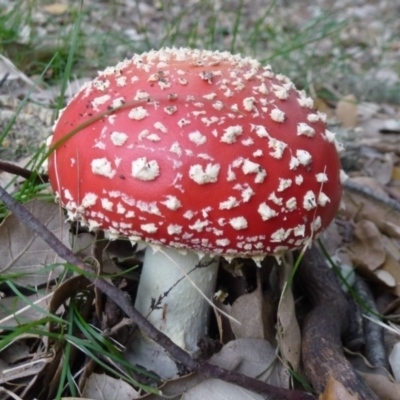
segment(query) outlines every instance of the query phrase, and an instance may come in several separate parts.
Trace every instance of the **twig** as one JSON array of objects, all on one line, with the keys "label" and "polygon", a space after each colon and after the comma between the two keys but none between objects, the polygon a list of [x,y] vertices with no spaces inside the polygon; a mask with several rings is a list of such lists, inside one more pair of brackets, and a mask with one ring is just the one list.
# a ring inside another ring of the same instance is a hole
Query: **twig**
[{"label": "twig", "polygon": [[305,372],[313,385],[320,393],[324,390],[329,378],[332,377],[341,383],[360,400],[378,400],[352,366],[344,356],[341,338],[346,332],[352,317],[347,300],[343,293],[333,270],[328,267],[324,258],[321,253],[314,245],[305,255],[297,272],[296,279],[300,280],[298,287],[305,289],[307,297],[311,300],[313,307],[304,321],[303,328],[302,354]]},{"label": "twig", "polygon": [[[381,366],[389,370],[389,364],[388,364],[383,335],[383,328],[373,320],[378,321],[380,320],[376,316],[378,313],[372,293],[366,282],[357,276],[356,280],[353,286],[358,295],[365,305],[364,314],[368,315],[371,319],[363,318],[363,325],[365,345],[364,350],[365,355],[369,362],[375,367]],[[370,312],[371,310],[375,315]]]},{"label": "twig", "polygon": [[105,294],[118,304],[121,308],[146,335],[165,349],[174,360],[184,365],[190,370],[196,371],[207,378],[217,378],[246,388],[263,396],[265,400],[316,400],[315,396],[304,392],[284,389],[267,384],[257,379],[251,378],[239,373],[220,368],[212,364],[193,359],[190,355],[181,348],[173,343],[166,335],[159,331],[144,317],[134,308],[130,299],[125,296],[120,290],[105,280],[98,278],[91,278],[94,272],[92,268],[86,264],[69,250],[64,244],[24,207],[16,201],[0,186],[0,200],[22,221],[37,234],[62,258],[90,275],[86,278]]},{"label": "twig", "polygon": [[360,193],[373,199],[387,206],[392,208],[400,213],[400,202],[385,195],[380,193],[375,192],[375,191],[368,187],[360,184],[350,179],[344,181],[343,185],[345,189],[349,189],[356,192]]},{"label": "twig", "polygon": [[6,82],[10,73],[8,72],[6,72],[0,80],[0,87]]},{"label": "twig", "polygon": [[35,181],[43,182],[44,183],[48,182],[48,178],[47,174],[38,174],[37,172],[17,166],[11,163],[3,161],[0,161],[0,171],[8,172],[8,173],[19,176],[25,179],[29,179],[33,177],[35,178]]}]

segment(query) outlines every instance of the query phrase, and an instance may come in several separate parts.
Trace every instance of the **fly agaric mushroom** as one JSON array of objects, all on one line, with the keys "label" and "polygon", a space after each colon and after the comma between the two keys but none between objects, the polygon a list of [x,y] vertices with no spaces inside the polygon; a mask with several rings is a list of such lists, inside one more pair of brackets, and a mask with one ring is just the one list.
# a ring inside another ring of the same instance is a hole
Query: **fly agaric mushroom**
[{"label": "fly agaric mushroom", "polygon": [[[191,352],[196,348],[197,340],[206,333],[208,307],[200,292],[209,298],[213,292],[217,267],[216,256],[253,258],[257,263],[267,254],[277,254],[306,245],[332,221],[341,199],[340,166],[334,134],[327,130],[325,115],[313,109],[313,101],[284,75],[274,74],[269,66],[263,66],[256,60],[225,52],[185,49],[167,48],[135,56],[103,71],[94,81],[86,84],[64,110],[55,125],[52,145],[59,144],[49,158],[49,179],[70,220],[78,220],[91,230],[102,229],[109,238],[123,237],[148,243],[135,306],[175,342]],[[210,262],[207,268],[198,268],[190,272],[205,254]],[[78,131],[64,141],[73,129]],[[150,308],[159,299],[156,309]]]}]

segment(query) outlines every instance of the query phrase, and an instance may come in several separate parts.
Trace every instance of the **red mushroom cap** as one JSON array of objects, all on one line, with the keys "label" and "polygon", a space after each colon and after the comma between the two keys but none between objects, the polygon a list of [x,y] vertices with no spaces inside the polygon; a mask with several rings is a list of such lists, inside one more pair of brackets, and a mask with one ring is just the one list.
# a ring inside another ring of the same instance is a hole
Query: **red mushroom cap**
[{"label": "red mushroom cap", "polygon": [[[64,110],[54,128],[53,145],[77,128],[77,132],[59,145],[49,158],[49,175],[51,184],[72,219],[80,220],[91,229],[102,228],[112,237],[123,236],[156,244],[230,256],[257,257],[303,246],[332,221],[341,199],[340,166],[334,135],[326,129],[325,116],[313,109],[313,101],[295,87],[286,76],[274,74],[269,66],[263,67],[258,61],[229,53],[187,49],[163,49],[138,55],[104,71],[93,81],[85,85]],[[97,116],[97,120],[86,123]]]}]

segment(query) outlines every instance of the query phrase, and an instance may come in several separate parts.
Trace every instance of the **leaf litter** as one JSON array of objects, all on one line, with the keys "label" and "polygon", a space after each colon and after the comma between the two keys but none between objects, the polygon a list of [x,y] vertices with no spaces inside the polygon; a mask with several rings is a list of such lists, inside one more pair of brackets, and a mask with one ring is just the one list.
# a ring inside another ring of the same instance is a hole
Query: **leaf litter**
[{"label": "leaf litter", "polygon": [[[390,199],[400,202],[400,108],[398,104],[377,98],[367,73],[362,82],[347,78],[335,87],[316,81],[315,86],[333,90],[337,101],[316,100],[317,107],[328,114],[330,123],[345,145],[342,162],[351,180],[358,188],[346,187],[341,210],[334,224],[336,228],[324,234],[323,241],[336,244],[329,249],[339,264],[347,265],[369,283],[382,323],[400,327],[400,214],[384,201]],[[293,266],[292,261],[269,269],[266,277],[236,276],[234,285],[228,288],[224,308],[240,325],[220,316],[220,329],[215,329],[217,338],[225,322],[224,337],[229,337],[220,351],[211,357],[211,362],[225,368],[235,370],[283,387],[291,387],[290,373],[300,374],[301,312],[296,307],[296,295],[289,286],[283,293],[283,283],[287,280]],[[89,305],[79,305],[89,319],[94,318],[94,302],[102,313],[104,304],[81,277],[71,277],[62,284],[56,280],[64,273],[60,267],[44,272],[44,266],[64,263],[11,214],[0,226],[2,275],[13,274],[12,281],[19,291],[35,288],[34,293],[24,292],[25,301],[6,288],[2,280],[1,318],[9,317],[7,326],[39,320],[49,312],[57,316],[64,316],[73,297],[85,291]],[[36,335],[21,335],[0,353],[0,366],[5,382],[19,380],[25,388],[22,394],[41,393],[37,388],[39,379],[46,377],[48,391],[58,378],[57,373],[49,374],[62,366],[61,349],[53,342]],[[15,131],[11,132],[12,141],[3,143],[2,156],[15,161],[31,153],[27,148],[38,148],[49,133],[54,114],[49,106],[54,104],[57,90],[38,88],[31,98],[42,99],[40,107],[29,102],[19,115]],[[174,393],[175,398],[193,399],[202,398],[260,398],[255,394],[215,379],[205,380],[195,374],[184,375],[161,385],[164,393]],[[395,399],[400,390],[398,366],[400,362],[399,335],[394,338],[385,333],[385,344],[389,363],[394,376],[370,365],[366,359],[359,357],[357,362],[350,358],[367,384],[380,398]],[[118,393],[118,398],[148,398],[159,397],[138,392],[125,382],[94,370],[82,381],[82,396],[95,399],[110,398]],[[385,1],[378,7],[365,0],[361,7],[348,8],[355,24],[341,32],[341,40],[351,52],[359,46],[372,45],[376,29],[360,22],[383,10]],[[4,127],[19,105],[18,96],[32,86],[32,78],[21,71],[3,55],[0,60],[0,75],[7,73],[9,81],[14,81],[1,98],[0,127]],[[35,200],[27,206],[49,229],[69,243],[69,227],[63,223],[58,206]],[[351,400],[355,398],[342,384],[331,377],[319,399]],[[104,250],[104,271],[118,274],[126,253],[120,245],[111,252]],[[82,249],[82,257],[92,258],[91,248],[95,240],[91,234],[83,232],[75,236],[75,244]],[[66,4],[54,3],[43,7],[42,12],[55,17],[65,16]],[[136,278],[123,276],[116,283],[133,297]],[[390,71],[380,69],[369,73],[398,83],[398,78]],[[107,327],[106,319],[122,322],[122,315],[97,315],[97,323]],[[130,328],[123,326],[117,331],[122,349],[130,333]],[[145,17],[151,20],[152,6],[142,4]],[[133,249],[135,263],[141,263],[141,249]],[[293,13],[300,22],[309,11],[308,7],[301,12]],[[371,197],[363,188],[382,195],[381,201]],[[396,50],[388,54],[387,65],[391,63]],[[32,303],[48,311],[42,314]],[[50,332],[58,332],[58,326],[50,326]],[[77,352],[70,360],[79,360]],[[271,289],[275,281],[279,290]],[[75,92],[71,83],[70,97]],[[221,280],[221,288],[228,281]],[[83,367],[91,371],[87,362]],[[360,35],[365,28],[367,35]]]}]

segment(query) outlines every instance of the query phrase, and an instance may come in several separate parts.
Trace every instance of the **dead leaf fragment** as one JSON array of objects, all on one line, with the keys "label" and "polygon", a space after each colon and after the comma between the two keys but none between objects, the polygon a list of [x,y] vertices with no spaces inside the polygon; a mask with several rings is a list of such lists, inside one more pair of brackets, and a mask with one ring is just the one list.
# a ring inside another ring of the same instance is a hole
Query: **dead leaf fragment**
[{"label": "dead leaf fragment", "polygon": [[317,97],[313,97],[314,102],[314,106],[317,110],[326,114],[328,118],[332,118],[333,114],[331,109],[330,107],[323,98]]},{"label": "dead leaf fragment", "polygon": [[393,375],[394,375],[396,380],[400,383],[400,342],[399,342],[394,345],[392,350],[390,353],[389,358],[389,362],[392,369]]},{"label": "dead leaf fragment", "polygon": [[357,101],[356,97],[351,94],[342,98],[338,103],[336,107],[336,116],[341,123],[343,127],[348,128],[355,128],[358,124],[358,120]]},{"label": "dead leaf fragment", "polygon": [[295,303],[291,287],[287,287],[286,284],[291,274],[293,266],[293,263],[284,259],[279,269],[280,287],[282,291],[282,295],[278,305],[277,320],[278,330],[277,328],[278,345],[285,363],[290,365],[295,371],[298,371],[300,361],[301,347],[301,333],[295,313]]},{"label": "dead leaf fragment", "polygon": [[358,400],[358,395],[351,395],[344,385],[330,376],[324,391],[319,397],[319,400]]},{"label": "dead leaf fragment", "polygon": [[230,320],[230,326],[237,339],[242,338],[256,338],[265,339],[272,343],[274,339],[272,317],[269,322],[267,316],[271,314],[271,310],[267,310],[269,305],[265,302],[261,288],[261,282],[259,277],[258,280],[257,289],[250,293],[241,296],[232,304],[230,315],[236,320],[240,322],[239,324],[235,321]]},{"label": "dead leaf fragment", "polygon": [[399,166],[395,166],[392,171],[392,174],[391,179],[395,181],[400,181],[400,168]]},{"label": "dead leaf fragment", "polygon": [[88,380],[83,391],[82,396],[95,400],[107,400],[109,399],[128,400],[140,398],[138,392],[130,385],[126,382],[120,379],[116,379],[109,376],[105,374],[99,374],[93,373]]},{"label": "dead leaf fragment", "polygon": [[58,16],[64,14],[67,10],[68,8],[66,4],[56,3],[52,3],[54,4],[50,4],[43,7],[43,11],[50,15]]},{"label": "dead leaf fragment", "polygon": [[21,71],[6,57],[0,54],[0,77],[7,76],[8,81],[9,80],[14,80],[19,79],[23,81],[32,87],[35,83],[29,78]]},{"label": "dead leaf fragment", "polygon": [[382,156],[374,156],[369,158],[365,164],[364,169],[367,175],[376,179],[377,182],[382,185],[387,185],[390,181],[392,179],[394,162],[394,153],[386,153]]},{"label": "dead leaf fragment", "polygon": [[394,382],[386,376],[379,374],[359,372],[362,378],[370,388],[378,397],[379,399],[390,400],[398,400],[400,391],[400,383]]},{"label": "dead leaf fragment", "polygon": [[[3,222],[0,226],[0,259],[2,260],[0,273],[4,274],[8,273],[21,274],[21,276],[13,280],[22,286],[38,286],[45,283],[50,279],[57,277],[63,270],[62,266],[56,267],[50,272],[42,272],[44,266],[54,264],[60,264],[64,262],[38,235],[31,230],[27,228],[23,221],[20,221],[15,215],[11,214]],[[58,237],[68,246],[68,226],[63,223],[63,219],[58,205],[37,200],[33,200],[25,204],[25,208],[29,211],[37,218],[53,233]]]},{"label": "dead leaf fragment", "polygon": [[396,286],[396,282],[395,279],[391,273],[387,271],[382,269],[377,269],[379,270],[374,271],[375,276],[382,282],[387,286],[392,288]]},{"label": "dead leaf fragment", "polygon": [[15,326],[32,321],[36,321],[44,317],[48,314],[47,307],[51,297],[51,293],[47,293],[43,290],[31,295],[26,295],[23,297],[11,295],[1,299],[0,318],[0,325],[13,326]]},{"label": "dead leaf fragment", "polygon": [[197,400],[201,399],[224,400],[241,400],[245,399],[250,400],[262,400],[264,397],[251,391],[236,385],[216,379],[208,379],[185,393],[183,395],[181,399],[184,400]]},{"label": "dead leaf fragment", "polygon": [[278,386],[288,388],[288,380],[286,376],[286,370],[281,368],[281,364],[277,361],[275,348],[266,341],[261,339],[248,339],[238,339],[230,342],[224,346],[220,352],[216,354],[210,359],[210,363],[226,369],[235,371],[251,377],[257,377],[265,382]]},{"label": "dead leaf fragment", "polygon": [[381,236],[381,234],[376,226],[373,222],[366,220],[362,220],[355,224],[354,233],[354,239],[349,248],[353,264],[359,267],[365,267],[372,271],[373,271],[380,267],[385,262],[386,253]]}]

